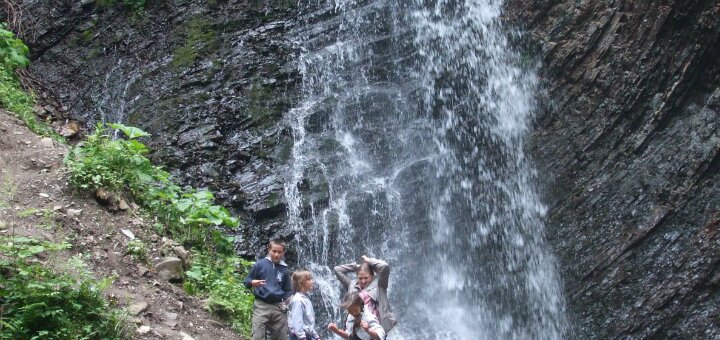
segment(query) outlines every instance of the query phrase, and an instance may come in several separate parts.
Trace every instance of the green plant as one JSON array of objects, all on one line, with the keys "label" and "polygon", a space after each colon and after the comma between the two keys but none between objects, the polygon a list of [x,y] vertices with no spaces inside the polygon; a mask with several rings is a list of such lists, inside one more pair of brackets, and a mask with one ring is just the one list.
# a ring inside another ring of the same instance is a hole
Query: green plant
[{"label": "green plant", "polygon": [[187,278],[184,284],[185,291],[190,294],[207,295],[207,308],[212,312],[230,323],[234,329],[249,337],[251,332],[251,323],[252,307],[254,300],[254,295],[244,287],[243,281],[247,269],[253,264],[232,254],[232,237],[224,237],[217,235],[225,240],[216,240],[216,244],[225,244],[225,248],[218,249],[215,253],[211,254],[203,252],[194,254],[191,268],[186,273]]},{"label": "green plant", "polygon": [[217,49],[219,44],[215,32],[210,24],[204,20],[199,18],[194,18],[188,22],[187,26],[184,27],[182,34],[185,38],[184,42],[182,46],[174,50],[173,55],[173,59],[170,65],[174,68],[178,69],[190,66],[195,62],[200,55],[207,54]]},{"label": "green plant", "polygon": [[10,202],[14,197],[16,193],[17,189],[10,174],[6,172],[0,184],[0,211],[4,210],[10,206]]},{"label": "green plant", "polygon": [[70,183],[82,189],[96,190],[100,188],[116,192],[127,192],[144,207],[159,218],[160,222],[167,226],[166,230],[171,236],[187,245],[195,246],[204,244],[208,239],[211,227],[220,225],[237,226],[238,222],[225,208],[214,204],[214,196],[207,190],[183,189],[173,183],[168,172],[155,165],[145,156],[149,151],[146,146],[136,139],[149,135],[140,129],[119,124],[108,124],[113,128],[121,130],[127,139],[112,139],[111,133],[100,123],[94,133],[87,137],[87,141],[71,150],[66,158],[66,164],[70,170]]},{"label": "green plant", "polygon": [[42,253],[66,249],[71,246],[66,243],[52,243],[24,237],[0,237],[0,305],[0,339],[123,339],[122,315],[119,311],[111,309],[101,294],[113,279],[95,280],[84,267],[78,265],[78,260],[67,261],[74,267],[67,269],[75,271],[72,275],[57,271],[38,262],[35,257]]},{"label": "green plant", "polygon": [[4,108],[12,112],[16,115],[34,132],[41,135],[52,137],[60,142],[64,139],[56,133],[46,124],[37,120],[33,108],[35,104],[35,100],[32,95],[23,90],[15,73],[16,69],[28,67],[29,61],[26,57],[29,51],[28,47],[10,31],[6,30],[6,22],[0,23],[0,107]]},{"label": "green plant", "polygon": [[[186,272],[187,278],[183,287],[190,293],[206,296],[210,310],[226,319],[238,330],[249,336],[253,296],[242,284],[242,279],[250,263],[234,255],[233,238],[225,236],[214,227],[225,225],[235,227],[240,223],[223,207],[214,204],[214,197],[211,192],[192,188],[181,188],[172,182],[169,173],[154,165],[144,156],[149,150],[136,139],[149,135],[142,130],[120,124],[108,124],[113,128],[121,131],[127,139],[112,139],[112,133],[100,123],[84,144],[76,146],[67,156],[66,164],[70,171],[70,182],[77,187],[92,190],[101,188],[130,193],[146,210],[158,219],[153,226],[158,233],[166,234],[192,248],[194,256],[192,267]],[[126,248],[126,254],[146,257],[145,245],[140,242],[131,241]]]},{"label": "green plant", "polygon": [[148,263],[149,261],[148,253],[147,248],[141,240],[136,239],[128,242],[125,248],[125,254],[132,256],[134,260],[139,262]]}]

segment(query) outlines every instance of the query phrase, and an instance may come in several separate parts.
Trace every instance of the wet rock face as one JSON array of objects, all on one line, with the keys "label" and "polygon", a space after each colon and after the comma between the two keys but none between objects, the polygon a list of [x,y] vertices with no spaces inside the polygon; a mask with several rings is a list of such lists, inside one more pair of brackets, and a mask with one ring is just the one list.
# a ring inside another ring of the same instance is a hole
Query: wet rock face
[{"label": "wet rock face", "polygon": [[[538,0],[507,0],[506,16],[527,30],[526,42],[540,59],[545,87],[542,111],[529,145],[543,175],[549,212],[546,231],[560,262],[575,331],[571,338],[713,338],[719,336],[720,245],[719,224],[720,115],[720,7],[715,0],[664,1]],[[249,255],[264,247],[268,236],[286,233],[281,175],[293,143],[282,117],[296,99],[299,75],[294,64],[295,46],[288,38],[294,22],[297,0],[152,0],[141,14],[134,14],[121,5],[101,6],[99,1],[56,0],[48,1],[25,0],[27,41],[32,49],[32,71],[55,91],[59,100],[90,123],[101,120],[122,121],[153,133],[150,142],[158,157],[182,182],[213,188],[224,203],[243,215],[242,248]]]},{"label": "wet rock face", "polygon": [[[222,203],[240,213],[243,223],[241,248],[251,254],[263,246],[269,236],[288,234],[282,227],[285,213],[282,190],[282,164],[286,164],[292,145],[289,129],[282,122],[283,113],[292,106],[298,75],[293,60],[295,46],[286,36],[292,24],[294,1],[280,0],[201,0],[148,1],[147,9],[136,12],[125,7],[121,1],[27,1],[24,13],[29,19],[25,38],[32,50],[32,72],[54,90],[61,103],[71,108],[71,115],[92,124],[99,121],[121,122],[142,128],[153,134],[147,142],[155,152],[153,156],[168,167],[180,182],[213,189]],[[262,233],[250,232],[258,228]]]},{"label": "wet rock face", "polygon": [[720,69],[720,4],[716,1],[666,1],[656,2],[606,1],[540,1],[510,0],[507,6],[508,15],[516,22],[524,23],[529,44],[535,46],[541,60],[547,98],[538,126],[529,146],[546,178],[547,200],[549,204],[548,235],[560,259],[571,315],[574,319],[576,338],[717,338],[720,334],[720,294],[718,211],[720,204]]}]

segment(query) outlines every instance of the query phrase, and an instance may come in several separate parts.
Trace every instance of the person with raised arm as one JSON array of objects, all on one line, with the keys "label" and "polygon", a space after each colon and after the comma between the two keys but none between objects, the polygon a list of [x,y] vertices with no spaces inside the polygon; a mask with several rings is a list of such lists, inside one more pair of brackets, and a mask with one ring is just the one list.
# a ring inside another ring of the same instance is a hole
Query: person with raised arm
[{"label": "person with raised arm", "polygon": [[[376,316],[383,328],[385,333],[388,333],[397,323],[394,315],[391,310],[387,294],[389,282],[390,270],[388,263],[382,260],[362,255],[360,264],[354,263],[339,265],[334,268],[335,275],[346,289],[348,293],[353,292],[357,292],[364,303],[368,311]],[[355,280],[348,275],[355,272],[356,275]]]}]

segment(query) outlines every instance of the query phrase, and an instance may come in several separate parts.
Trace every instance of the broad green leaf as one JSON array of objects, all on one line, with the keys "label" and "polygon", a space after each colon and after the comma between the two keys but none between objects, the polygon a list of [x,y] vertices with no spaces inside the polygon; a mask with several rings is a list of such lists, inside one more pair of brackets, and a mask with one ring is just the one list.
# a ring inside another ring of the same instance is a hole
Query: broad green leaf
[{"label": "broad green leaf", "polygon": [[146,132],[138,128],[134,127],[129,127],[124,125],[120,123],[109,123],[107,125],[114,129],[120,130],[121,131],[130,139],[138,138],[141,137],[148,136],[150,135]]}]

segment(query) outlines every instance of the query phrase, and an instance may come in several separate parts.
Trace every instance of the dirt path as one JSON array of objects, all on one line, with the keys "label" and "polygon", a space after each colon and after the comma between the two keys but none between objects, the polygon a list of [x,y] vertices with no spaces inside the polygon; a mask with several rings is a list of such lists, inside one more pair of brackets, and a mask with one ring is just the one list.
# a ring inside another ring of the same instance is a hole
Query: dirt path
[{"label": "dirt path", "polygon": [[[67,183],[67,176],[62,166],[62,159],[67,152],[68,147],[37,136],[24,127],[21,122],[0,109],[0,235],[30,236],[55,242],[67,240],[73,247],[60,255],[60,260],[80,253],[97,278],[118,275],[107,293],[109,301],[128,311],[134,339],[243,339],[203,309],[203,302],[196,298],[185,294],[180,284],[172,284],[162,279],[151,268],[162,259],[161,248],[168,242],[154,233],[153,227],[132,209],[112,214],[85,194],[75,192]],[[147,251],[149,263],[143,264],[126,254],[127,244],[133,237],[143,243]]]}]

